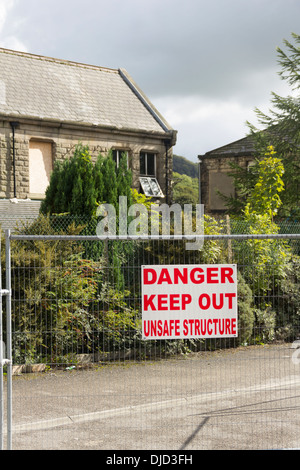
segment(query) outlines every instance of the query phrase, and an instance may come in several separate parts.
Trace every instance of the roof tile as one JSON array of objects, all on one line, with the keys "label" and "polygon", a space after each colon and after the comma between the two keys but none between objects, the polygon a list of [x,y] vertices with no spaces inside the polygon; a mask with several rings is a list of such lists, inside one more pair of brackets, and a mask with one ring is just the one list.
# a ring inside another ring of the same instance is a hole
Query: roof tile
[{"label": "roof tile", "polygon": [[15,115],[41,119],[45,119],[114,127],[122,129],[130,129],[164,133],[165,130],[158,121],[144,105],[142,101],[127,84],[118,70],[86,65],[24,53],[20,53],[0,48],[0,115]]}]

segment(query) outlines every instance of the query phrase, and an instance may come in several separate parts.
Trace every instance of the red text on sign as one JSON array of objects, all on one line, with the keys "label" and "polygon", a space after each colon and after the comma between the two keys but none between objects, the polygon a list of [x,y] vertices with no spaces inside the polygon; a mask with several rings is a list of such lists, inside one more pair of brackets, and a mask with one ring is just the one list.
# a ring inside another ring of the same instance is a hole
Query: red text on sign
[{"label": "red text on sign", "polygon": [[236,335],[236,318],[226,318],[220,319],[214,318],[212,319],[183,319],[183,334],[186,336],[211,336]]},{"label": "red text on sign", "polygon": [[151,311],[162,310],[186,310],[186,306],[191,303],[192,299],[191,294],[155,294],[149,295],[145,294],[143,298],[144,300],[144,311],[153,310]]},{"label": "red text on sign", "polygon": [[219,294],[214,293],[210,295],[211,294],[204,293],[199,296],[198,302],[199,306],[202,310],[206,310],[210,308],[211,307],[218,310],[222,309],[226,306],[229,310],[233,308],[233,304],[232,300],[236,297],[236,293],[217,293]]},{"label": "red text on sign", "polygon": [[167,336],[168,337],[173,335],[178,337],[180,334],[180,320],[152,320],[144,321],[144,333],[147,338],[149,336],[154,337],[163,337]]},{"label": "red text on sign", "polygon": [[190,282],[194,284],[200,284],[204,283],[211,284],[217,284],[234,283],[233,276],[233,269],[227,266],[223,267],[214,266],[212,267],[208,267],[204,269],[200,267],[196,267],[190,270],[186,267],[182,268],[175,268],[171,270],[167,268],[162,268],[159,274],[158,272],[152,268],[144,268],[143,273],[143,282],[145,285],[154,284],[160,285],[165,283],[168,284],[187,284]]}]

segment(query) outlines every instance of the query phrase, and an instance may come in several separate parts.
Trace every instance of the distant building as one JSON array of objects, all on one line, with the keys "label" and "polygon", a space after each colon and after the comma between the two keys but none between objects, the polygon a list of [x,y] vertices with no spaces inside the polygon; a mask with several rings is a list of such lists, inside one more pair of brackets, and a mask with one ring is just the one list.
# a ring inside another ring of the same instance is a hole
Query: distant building
[{"label": "distant building", "polygon": [[232,178],[227,174],[232,170],[230,166],[231,162],[237,163],[240,167],[247,168],[254,161],[254,144],[253,137],[248,136],[246,137],[198,156],[200,164],[200,176],[201,198],[201,202],[204,206],[205,213],[217,216],[224,214],[226,207],[223,199],[219,196],[218,192],[228,196],[232,195],[235,196],[235,191]]},{"label": "distant building", "polygon": [[[124,69],[111,69],[4,49],[0,48],[0,210],[1,218],[13,214],[17,217],[23,214],[28,217],[36,215],[39,207],[39,201],[43,199],[55,161],[71,156],[78,142],[89,146],[92,156],[96,157],[99,153],[106,156],[111,149],[117,163],[122,153],[126,153],[133,176],[133,187],[150,195],[168,200],[171,189],[172,165],[172,148],[175,144],[177,132],[174,131]],[[13,201],[19,201],[12,210]]]}]

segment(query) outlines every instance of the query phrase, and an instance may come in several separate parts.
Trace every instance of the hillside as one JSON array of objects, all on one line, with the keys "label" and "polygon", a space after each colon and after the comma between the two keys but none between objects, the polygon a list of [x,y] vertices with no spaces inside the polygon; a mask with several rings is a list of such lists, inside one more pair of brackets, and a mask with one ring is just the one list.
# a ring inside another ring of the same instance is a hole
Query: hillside
[{"label": "hillside", "polygon": [[175,155],[173,155],[173,171],[182,175],[186,175],[191,177],[193,178],[197,178],[198,176],[198,167],[197,163],[194,163],[184,157]]},{"label": "hillside", "polygon": [[173,158],[173,201],[182,205],[185,204],[198,204],[198,165],[185,158],[180,156],[174,155]]}]

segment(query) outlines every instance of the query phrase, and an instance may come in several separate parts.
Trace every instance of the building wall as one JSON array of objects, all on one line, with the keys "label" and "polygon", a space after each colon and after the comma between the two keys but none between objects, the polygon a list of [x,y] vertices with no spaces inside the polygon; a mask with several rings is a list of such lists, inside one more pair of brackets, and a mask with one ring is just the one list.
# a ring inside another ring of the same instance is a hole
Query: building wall
[{"label": "building wall", "polygon": [[[38,121],[19,120],[19,126],[15,131],[15,159],[16,195],[17,199],[36,198],[41,198],[43,194],[30,194],[30,178],[39,176],[38,172],[34,175],[29,173],[29,152],[30,142],[39,141],[51,143],[52,149],[53,165],[56,160],[68,159],[73,153],[76,146],[80,141],[83,145],[88,145],[94,161],[100,152],[105,157],[111,149],[120,149],[128,151],[129,163],[133,176],[133,187],[140,191],[139,175],[140,171],[140,151],[157,153],[157,178],[162,190],[166,195],[166,147],[162,136],[138,132],[130,132],[93,129],[85,127],[61,125],[54,123],[45,123]],[[12,131],[9,121],[0,119],[0,198],[12,198],[14,194],[13,173],[13,142]],[[172,169],[172,147],[168,152],[168,173],[171,181]],[[169,183],[169,194],[171,187]]]},{"label": "building wall", "polygon": [[218,191],[226,196],[235,195],[234,187],[232,178],[227,174],[233,171],[229,163],[236,163],[241,167],[246,168],[253,159],[250,155],[245,156],[241,155],[237,156],[219,156],[215,155],[210,157],[201,156],[201,203],[204,204],[204,209],[205,213],[213,215],[223,214],[226,209],[223,199],[218,195]]}]

